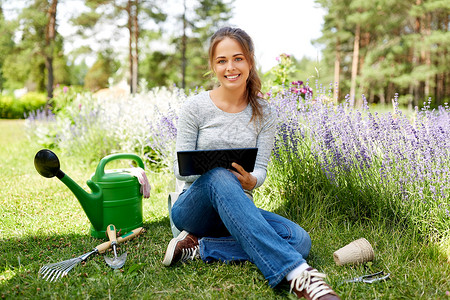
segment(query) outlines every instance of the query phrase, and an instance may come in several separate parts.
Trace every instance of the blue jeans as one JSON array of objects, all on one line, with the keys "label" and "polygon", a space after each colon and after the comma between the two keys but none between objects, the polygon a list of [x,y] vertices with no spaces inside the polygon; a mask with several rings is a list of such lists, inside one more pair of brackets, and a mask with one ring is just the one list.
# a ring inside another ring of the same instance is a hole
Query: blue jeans
[{"label": "blue jeans", "polygon": [[273,213],[257,208],[253,202],[245,193],[238,179],[229,171],[223,168],[216,168],[206,173],[199,178],[186,190],[182,192],[172,208],[172,218],[175,226],[181,230],[185,230],[199,237],[201,259],[207,262],[217,260],[227,262],[249,260],[257,266],[272,287],[276,286],[290,271],[304,262],[311,248],[311,240],[307,232],[295,223]]}]

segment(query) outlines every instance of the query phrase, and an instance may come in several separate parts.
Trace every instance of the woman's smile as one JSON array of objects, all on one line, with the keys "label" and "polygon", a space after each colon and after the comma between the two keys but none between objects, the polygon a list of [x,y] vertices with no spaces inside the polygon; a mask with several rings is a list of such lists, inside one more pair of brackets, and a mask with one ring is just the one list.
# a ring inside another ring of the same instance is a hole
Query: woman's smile
[{"label": "woman's smile", "polygon": [[237,78],[241,75],[239,74],[235,75],[226,75],[225,77],[230,80],[238,79]]}]

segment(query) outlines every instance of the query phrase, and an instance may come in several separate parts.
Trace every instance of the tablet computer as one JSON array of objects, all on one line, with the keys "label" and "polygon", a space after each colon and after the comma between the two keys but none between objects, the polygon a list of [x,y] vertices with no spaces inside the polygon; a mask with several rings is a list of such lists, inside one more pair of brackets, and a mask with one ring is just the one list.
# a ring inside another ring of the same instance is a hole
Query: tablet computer
[{"label": "tablet computer", "polygon": [[252,172],[254,169],[258,148],[236,148],[232,149],[201,150],[182,151],[178,151],[177,156],[180,176],[200,175],[208,171],[217,167],[222,167],[228,169],[235,169],[230,165],[235,162],[242,166],[247,172]]}]

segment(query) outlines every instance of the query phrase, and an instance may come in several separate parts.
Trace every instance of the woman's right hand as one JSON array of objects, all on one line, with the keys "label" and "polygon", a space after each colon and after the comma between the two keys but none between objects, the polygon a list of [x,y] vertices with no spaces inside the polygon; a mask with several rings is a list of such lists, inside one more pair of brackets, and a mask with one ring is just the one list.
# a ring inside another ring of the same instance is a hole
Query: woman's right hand
[{"label": "woman's right hand", "polygon": [[256,186],[257,180],[255,176],[254,176],[250,173],[246,171],[243,167],[236,163],[232,163],[232,167],[236,169],[238,171],[230,170],[237,178],[240,182],[243,189],[247,190],[251,190]]}]

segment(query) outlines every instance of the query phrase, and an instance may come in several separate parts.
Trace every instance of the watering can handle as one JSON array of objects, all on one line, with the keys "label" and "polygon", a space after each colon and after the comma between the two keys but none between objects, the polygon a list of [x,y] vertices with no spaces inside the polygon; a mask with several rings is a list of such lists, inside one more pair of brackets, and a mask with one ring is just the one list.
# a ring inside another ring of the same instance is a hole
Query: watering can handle
[{"label": "watering can handle", "polygon": [[112,154],[102,158],[99,164],[96,169],[96,171],[93,177],[93,181],[96,182],[100,181],[100,179],[104,176],[105,172],[104,171],[106,164],[114,160],[125,159],[129,159],[135,161],[138,165],[140,167],[144,170],[144,164],[140,157],[135,154],[129,153],[121,153],[117,154]]}]

